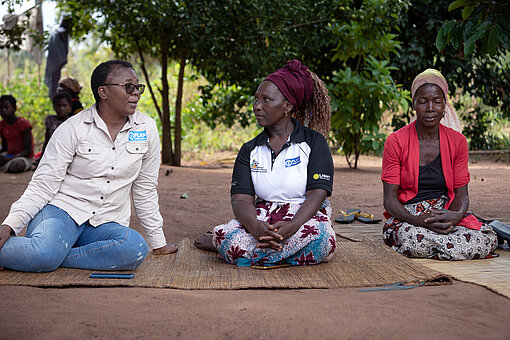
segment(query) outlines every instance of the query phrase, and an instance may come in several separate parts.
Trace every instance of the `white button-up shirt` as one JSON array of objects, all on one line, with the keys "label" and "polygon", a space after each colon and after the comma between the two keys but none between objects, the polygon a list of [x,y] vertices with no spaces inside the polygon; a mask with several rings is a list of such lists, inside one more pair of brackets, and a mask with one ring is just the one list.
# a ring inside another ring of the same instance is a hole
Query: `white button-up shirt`
[{"label": "white button-up shirt", "polygon": [[149,117],[137,111],[128,117],[127,122],[117,135],[116,140],[112,141],[105,122],[99,117],[95,105],[68,119],[57,128],[49,142],[39,165],[21,198],[12,205],[9,214],[3,223],[11,227],[17,235],[46,204],[52,204],[64,210],[80,225],[88,220],[93,227],[108,222],[116,222],[125,226],[129,225],[131,211],[130,192],[132,196],[135,211],[145,231],[148,243],[154,249],[166,246],[166,240],[162,228],[163,222],[159,209],[157,187],[160,162],[160,146],[158,129],[154,121]]}]

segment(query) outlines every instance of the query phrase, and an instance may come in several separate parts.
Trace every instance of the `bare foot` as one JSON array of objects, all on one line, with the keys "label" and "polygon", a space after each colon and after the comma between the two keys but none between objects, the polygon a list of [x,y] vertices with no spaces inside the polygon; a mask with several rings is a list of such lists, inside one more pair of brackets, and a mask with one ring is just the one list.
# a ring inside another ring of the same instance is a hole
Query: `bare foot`
[{"label": "bare foot", "polygon": [[172,254],[178,251],[178,247],[174,244],[168,244],[160,248],[154,249],[153,250],[153,254],[156,255],[163,255]]},{"label": "bare foot", "polygon": [[213,252],[217,252],[217,249],[214,247],[213,242],[213,235],[210,231],[206,233],[201,235],[194,240],[194,246],[200,249]]}]

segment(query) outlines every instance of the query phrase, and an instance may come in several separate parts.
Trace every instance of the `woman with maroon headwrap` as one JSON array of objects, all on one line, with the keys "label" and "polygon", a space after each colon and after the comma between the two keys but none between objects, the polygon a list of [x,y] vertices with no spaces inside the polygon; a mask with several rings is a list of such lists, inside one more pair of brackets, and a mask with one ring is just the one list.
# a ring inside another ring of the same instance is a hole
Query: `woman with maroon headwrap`
[{"label": "woman with maroon headwrap", "polygon": [[381,177],[383,182],[385,215],[388,219],[383,228],[383,238],[385,243],[400,253],[410,257],[422,257],[446,260],[460,260],[491,257],[497,245],[496,235],[489,225],[479,222],[474,215],[468,213],[469,200],[468,191],[468,184],[470,177],[468,170],[468,149],[466,138],[456,130],[460,130],[460,124],[453,108],[447,100],[448,86],[446,80],[438,70],[428,69],[416,77],[411,88],[413,107],[416,111],[416,120],[405,127],[391,134],[385,142]]},{"label": "woman with maroon headwrap", "polygon": [[242,146],[234,165],[231,187],[231,202],[235,218],[228,223],[214,227],[214,233],[202,235],[195,241],[195,245],[202,249],[218,251],[220,256],[227,262],[241,266],[257,265],[267,267],[279,265],[308,265],[328,261],[333,254],[336,244],[335,234],[331,223],[331,207],[326,197],[331,196],[334,170],[330,149],[323,135],[329,130],[330,110],[330,99],[322,81],[298,61],[288,61],[286,66],[269,75],[259,86],[255,94],[253,109],[258,124],[264,128],[263,132]]}]

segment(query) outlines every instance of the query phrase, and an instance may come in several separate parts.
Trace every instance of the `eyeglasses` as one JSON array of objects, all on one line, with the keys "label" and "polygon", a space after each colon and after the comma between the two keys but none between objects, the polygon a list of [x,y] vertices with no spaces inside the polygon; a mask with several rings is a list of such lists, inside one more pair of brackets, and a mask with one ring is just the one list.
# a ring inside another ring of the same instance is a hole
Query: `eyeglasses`
[{"label": "eyeglasses", "polygon": [[112,83],[108,83],[106,84],[102,84],[101,86],[115,85],[124,86],[127,94],[132,94],[136,88],[141,96],[145,89],[145,85],[143,84],[123,83],[115,83],[117,84]]}]

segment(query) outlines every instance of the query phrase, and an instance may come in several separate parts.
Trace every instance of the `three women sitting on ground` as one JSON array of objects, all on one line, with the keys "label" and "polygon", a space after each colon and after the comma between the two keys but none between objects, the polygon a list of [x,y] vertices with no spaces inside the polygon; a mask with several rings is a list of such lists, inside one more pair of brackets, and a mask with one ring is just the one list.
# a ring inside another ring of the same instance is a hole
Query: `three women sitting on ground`
[{"label": "three women sitting on ground", "polygon": [[[156,193],[159,164],[159,137],[154,122],[135,110],[142,90],[131,64],[121,61],[111,61],[99,65],[94,71],[91,82],[96,104],[79,115],[65,121],[48,144],[48,149],[24,194],[12,207],[0,230],[0,265],[22,271],[50,271],[60,266],[67,267],[109,270],[134,269],[141,263],[147,254],[147,245],[141,235],[128,228],[130,205],[128,192],[132,191],[134,205],[155,255],[176,252],[175,246],[166,244]],[[331,220],[331,207],[327,198],[332,192],[334,168],[330,150],[324,135],[329,130],[330,99],[322,81],[298,61],[293,60],[266,78],[257,89],[253,106],[255,118],[264,131],[241,147],[234,166],[231,185],[231,203],[235,218],[197,239],[194,244],[199,248],[217,251],[226,262],[242,266],[310,265],[328,261],[336,249],[336,239]],[[427,70],[416,77],[412,87],[413,106],[416,111],[416,121],[390,135],[385,143],[382,174],[387,221],[383,229],[383,239],[389,246],[406,256],[458,260],[490,257],[497,246],[497,237],[491,227],[478,221],[474,215],[467,213],[469,202],[467,185],[469,181],[467,141],[462,134],[439,123],[445,115],[456,115],[447,99],[448,87],[445,78],[436,70]],[[94,134],[96,144],[90,144],[78,137]],[[11,237],[12,233],[19,233],[29,223],[26,237]],[[108,165],[102,155],[109,151]]]}]

